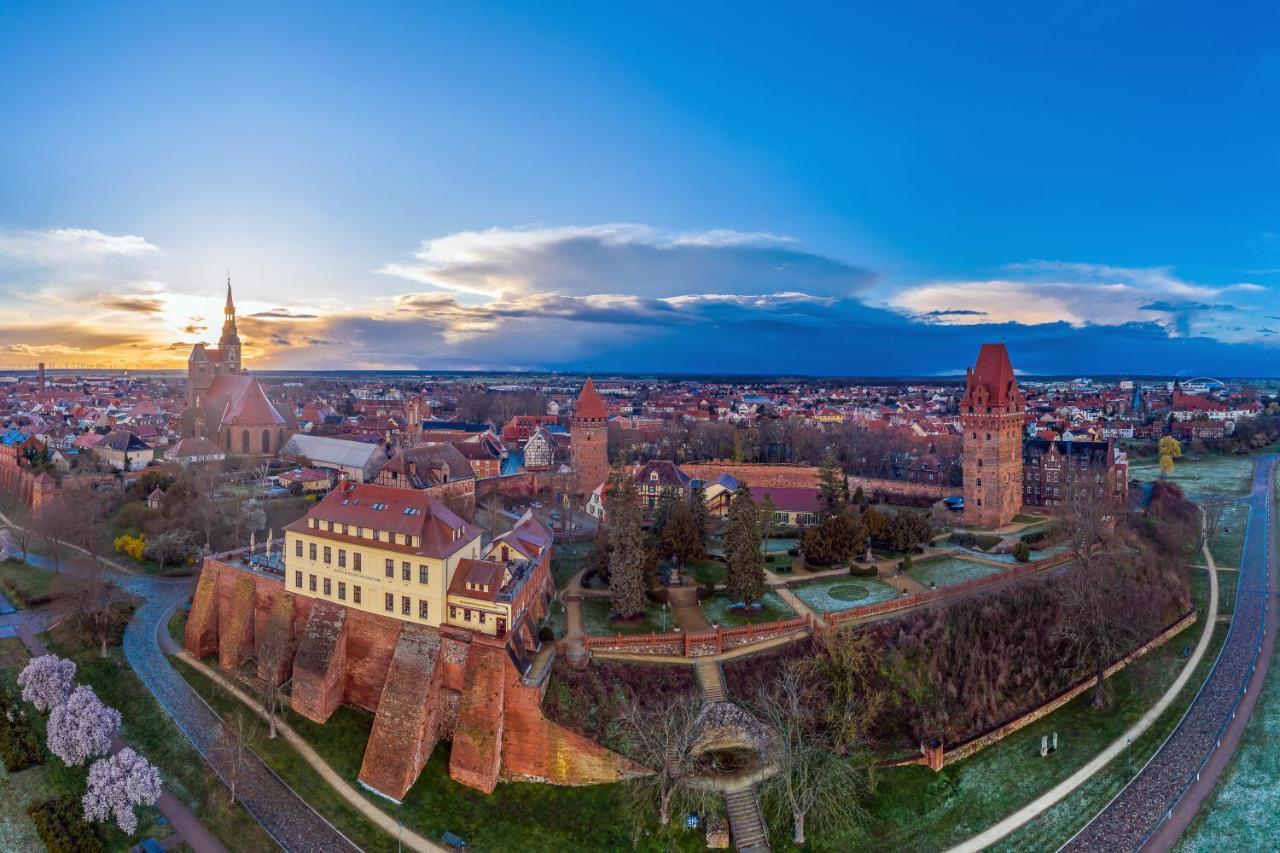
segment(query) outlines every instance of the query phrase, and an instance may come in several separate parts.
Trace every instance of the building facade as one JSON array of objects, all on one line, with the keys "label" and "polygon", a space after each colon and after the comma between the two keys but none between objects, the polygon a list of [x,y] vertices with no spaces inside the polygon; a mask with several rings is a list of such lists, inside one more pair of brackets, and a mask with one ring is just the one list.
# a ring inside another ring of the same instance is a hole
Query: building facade
[{"label": "building facade", "polygon": [[609,472],[608,449],[608,412],[594,385],[592,379],[587,378],[577,401],[571,423],[571,451],[572,469],[578,494],[588,494],[607,479]]},{"label": "building facade", "polygon": [[1023,461],[1022,442],[1025,414],[1025,400],[1018,387],[1005,344],[983,344],[976,365],[967,372],[965,393],[960,403],[960,419],[963,432],[963,472],[964,518],[967,523],[986,528],[996,528],[1009,523],[1021,510],[1023,491]]},{"label": "building facade", "polygon": [[1128,470],[1127,455],[1110,440],[1100,441],[1028,439],[1023,446],[1023,481],[1022,498],[1024,506],[1052,510],[1072,501],[1093,500],[1123,505],[1128,497]]}]

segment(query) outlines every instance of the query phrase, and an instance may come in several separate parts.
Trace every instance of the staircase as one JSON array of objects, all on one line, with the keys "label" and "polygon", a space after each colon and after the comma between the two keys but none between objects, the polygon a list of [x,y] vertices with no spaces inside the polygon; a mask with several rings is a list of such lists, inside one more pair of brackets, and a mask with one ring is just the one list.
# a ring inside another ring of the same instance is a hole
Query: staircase
[{"label": "staircase", "polygon": [[754,789],[749,787],[725,793],[725,799],[733,844],[740,853],[767,853],[769,848],[766,831]]},{"label": "staircase", "polygon": [[718,661],[711,659],[698,659],[695,668],[702,691],[704,703],[708,704],[727,701],[727,695],[722,673]]}]

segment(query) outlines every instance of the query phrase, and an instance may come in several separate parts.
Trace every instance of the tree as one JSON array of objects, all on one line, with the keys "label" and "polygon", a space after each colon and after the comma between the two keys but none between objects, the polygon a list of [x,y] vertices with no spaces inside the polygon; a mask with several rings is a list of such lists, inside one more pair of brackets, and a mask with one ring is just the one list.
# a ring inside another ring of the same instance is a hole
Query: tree
[{"label": "tree", "polygon": [[658,497],[657,503],[651,515],[650,530],[655,540],[661,542],[663,538],[663,531],[674,510],[675,506],[679,503],[679,496],[674,490],[663,488]]},{"label": "tree", "polygon": [[762,597],[765,590],[764,562],[760,547],[761,535],[759,512],[752,498],[749,487],[744,483],[735,491],[730,505],[725,535],[725,555],[727,562],[726,584],[728,597],[732,601],[750,605]]},{"label": "tree", "polygon": [[495,538],[503,533],[507,528],[503,514],[503,504],[497,494],[491,494],[482,501],[481,505],[485,512],[486,526],[491,538]]},{"label": "tree", "polygon": [[94,823],[114,818],[122,832],[131,836],[137,829],[136,806],[153,806],[161,797],[161,783],[159,771],[144,758],[126,746],[120,752],[94,762],[89,771],[86,792],[82,799],[85,818]]},{"label": "tree", "polygon": [[864,509],[871,503],[864,493],[863,487],[859,485],[854,492],[851,501],[855,504]]},{"label": "tree", "polygon": [[705,488],[702,481],[696,481],[691,490],[689,498],[689,503],[695,523],[695,527],[700,533],[703,551],[705,551],[706,534],[711,526],[712,520],[707,505]]},{"label": "tree", "polygon": [[1095,559],[1090,562],[1074,566],[1064,574],[1060,592],[1064,613],[1053,634],[1055,639],[1068,644],[1074,651],[1074,658],[1086,663],[1095,675],[1095,689],[1091,704],[1098,709],[1107,704],[1106,668],[1143,638],[1147,602],[1144,597],[1133,595],[1134,585],[1122,583],[1112,559]]},{"label": "tree", "polygon": [[193,558],[199,551],[192,538],[193,532],[180,528],[176,528],[161,534],[146,544],[144,551],[144,556],[158,563],[162,572],[168,565],[183,565]]},{"label": "tree", "polygon": [[763,552],[767,554],[768,546],[768,541],[775,525],[775,515],[777,510],[770,494],[766,493],[759,507],[759,514]]},{"label": "tree", "polygon": [[842,508],[847,494],[847,479],[840,468],[834,448],[828,448],[822,460],[818,473],[818,496],[819,516],[821,520],[837,515]]},{"label": "tree", "polygon": [[1012,554],[1017,562],[1024,563],[1030,561],[1031,550],[1027,543],[1020,539],[1013,547]]},{"label": "tree", "polygon": [[1233,500],[1219,488],[1211,487],[1204,490],[1199,501],[1202,517],[1203,545],[1211,549],[1214,541],[1220,529],[1228,508]]},{"label": "tree", "polygon": [[269,624],[257,649],[258,672],[261,677],[257,681],[259,699],[268,719],[268,739],[274,739],[277,735],[277,715],[287,682],[284,678],[291,650],[291,637],[287,626],[273,626]]},{"label": "tree", "polygon": [[698,530],[695,516],[688,502],[677,500],[662,531],[661,547],[665,555],[673,556],[682,570],[691,561],[701,558],[704,552],[704,534]]},{"label": "tree", "polygon": [[845,824],[865,819],[867,812],[862,803],[872,787],[871,765],[864,750],[859,749],[856,755],[840,754],[828,728],[817,717],[821,702],[818,692],[793,665],[784,668],[778,681],[771,689],[759,688],[753,705],[762,722],[771,728],[775,737],[770,757],[777,772],[762,783],[761,798],[775,813],[792,821],[794,843],[802,848],[806,842],[806,824],[812,817],[816,822]]},{"label": "tree", "polygon": [[629,784],[633,809],[638,824],[647,823],[652,806],[656,800],[660,825],[669,825],[672,812],[701,804],[705,793],[693,784],[699,768],[693,749],[698,735],[698,722],[702,707],[700,699],[693,695],[679,695],[671,698],[647,710],[639,703],[631,706],[622,716],[622,724],[632,744],[628,754],[638,762],[655,770],[653,774],[633,778]]},{"label": "tree", "polygon": [[250,538],[250,534],[265,527],[266,523],[266,515],[260,501],[255,498],[238,497],[235,501],[233,508],[233,525],[236,547],[243,547]]},{"label": "tree", "polygon": [[21,553],[21,559],[24,564],[27,560],[29,547],[35,535],[35,533],[28,527],[16,525],[6,529],[11,542],[17,546]]},{"label": "tree", "polygon": [[632,478],[620,469],[615,469],[610,477],[611,485],[606,502],[607,533],[609,548],[609,580],[611,609],[620,618],[630,618],[644,613],[647,606],[645,579],[645,567],[648,561],[648,548],[643,529],[638,497]]},{"label": "tree", "polygon": [[18,676],[17,683],[22,689],[22,699],[33,704],[40,713],[48,713],[65,701],[73,689],[76,665],[73,661],[60,658],[51,654],[45,654],[30,660]]},{"label": "tree", "polygon": [[1174,469],[1174,460],[1181,457],[1182,453],[1181,445],[1177,439],[1169,434],[1160,438],[1158,445],[1158,451],[1162,476],[1167,476]]},{"label": "tree", "polygon": [[94,756],[107,754],[110,750],[112,736],[121,724],[120,712],[103,704],[91,687],[82,685],[75,688],[64,702],[54,707],[49,718],[46,734],[49,749],[69,766],[81,765]]},{"label": "tree", "polygon": [[230,802],[234,804],[237,800],[239,782],[243,777],[248,749],[245,743],[245,737],[250,729],[249,711],[245,706],[237,701],[230,713],[226,715],[221,724],[211,750],[210,762],[228,788]]},{"label": "tree", "polygon": [[799,676],[822,688],[821,714],[830,734],[834,751],[844,754],[857,748],[866,741],[870,728],[888,704],[888,696],[879,677],[881,652],[868,633],[857,630],[839,630],[815,634],[816,654],[800,660],[796,665]]},{"label": "tree", "polygon": [[908,552],[928,542],[931,534],[931,529],[928,522],[922,514],[909,510],[903,510],[895,514],[888,522],[887,539],[890,549],[901,552]]},{"label": "tree", "polygon": [[117,629],[128,619],[121,606],[124,600],[124,593],[109,577],[104,564],[79,563],[55,580],[56,593],[55,597],[59,620],[68,620],[77,626],[88,642],[97,643],[100,647],[100,657],[106,657],[108,644],[113,638]]}]

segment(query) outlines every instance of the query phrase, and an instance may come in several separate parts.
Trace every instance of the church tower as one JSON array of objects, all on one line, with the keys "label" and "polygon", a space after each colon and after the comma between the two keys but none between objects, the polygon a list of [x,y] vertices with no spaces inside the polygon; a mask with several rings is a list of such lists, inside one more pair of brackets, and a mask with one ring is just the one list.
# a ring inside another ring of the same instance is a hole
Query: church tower
[{"label": "church tower", "polygon": [[233,300],[230,279],[228,274],[226,303],[224,310],[224,322],[219,343],[219,348],[222,354],[226,373],[241,373],[241,342],[239,338],[236,325],[235,308]]},{"label": "church tower", "polygon": [[976,365],[967,372],[966,392],[960,403],[960,418],[963,431],[963,482],[965,522],[985,528],[996,528],[1009,523],[1022,508],[1022,437],[1024,426],[1025,399],[1019,391],[1005,344],[982,344]]},{"label": "church tower", "polygon": [[572,466],[577,494],[588,494],[607,479],[610,468],[608,458],[608,414],[604,404],[595,388],[592,379],[588,378],[581,391],[571,421],[571,448]]}]

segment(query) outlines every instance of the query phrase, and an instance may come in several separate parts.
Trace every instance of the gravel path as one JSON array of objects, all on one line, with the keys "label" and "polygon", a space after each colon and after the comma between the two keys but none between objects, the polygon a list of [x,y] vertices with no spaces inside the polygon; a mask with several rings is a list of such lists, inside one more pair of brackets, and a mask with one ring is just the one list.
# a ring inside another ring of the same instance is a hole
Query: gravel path
[{"label": "gravel path", "polygon": [[1245,541],[1233,621],[1215,667],[1180,724],[1136,778],[1063,849],[1070,851],[1112,851],[1137,849],[1158,828],[1217,748],[1222,730],[1230,722],[1238,700],[1253,671],[1263,636],[1268,606],[1268,587],[1271,564],[1271,483],[1276,455],[1258,457],[1249,498],[1244,499],[1251,508]]}]

